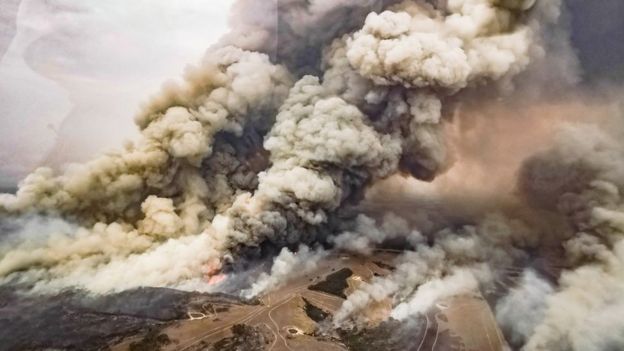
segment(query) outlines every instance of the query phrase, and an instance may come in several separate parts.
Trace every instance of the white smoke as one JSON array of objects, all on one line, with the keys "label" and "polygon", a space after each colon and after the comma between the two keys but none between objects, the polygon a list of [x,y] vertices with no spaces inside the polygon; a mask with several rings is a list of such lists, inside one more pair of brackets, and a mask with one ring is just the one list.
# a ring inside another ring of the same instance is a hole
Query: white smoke
[{"label": "white smoke", "polygon": [[361,288],[350,294],[340,310],[335,316],[334,322],[339,324],[352,317],[357,317],[357,313],[374,302],[380,302],[389,299],[396,301],[396,306],[392,313],[394,317],[403,319],[426,312],[435,302],[446,297],[476,292],[483,286],[491,286],[502,272],[497,270],[513,266],[516,261],[526,258],[523,236],[529,235],[523,225],[496,214],[485,217],[478,226],[467,226],[458,231],[446,230],[436,233],[433,237],[433,245],[420,241],[415,247],[415,251],[407,251],[400,257],[395,270],[388,276],[374,278],[371,283],[363,283]]},{"label": "white smoke", "polygon": [[295,254],[286,248],[282,249],[280,253],[274,260],[269,274],[263,272],[252,285],[249,289],[245,290],[242,295],[249,298],[254,297],[265,292],[278,288],[289,282],[289,279],[295,276],[300,276],[309,272],[315,269],[320,261],[327,255],[327,252],[320,250],[312,251],[306,246],[301,246]]},{"label": "white smoke", "polygon": [[362,76],[372,79],[376,84],[387,85],[401,84],[407,87],[428,87],[433,86],[454,90],[464,88],[473,82],[488,79],[496,80],[519,73],[530,61],[531,30],[526,26],[513,22],[513,9],[489,0],[472,1],[449,1],[444,16],[430,6],[418,2],[406,1],[379,14],[373,13],[368,16],[362,30],[355,33],[349,44],[347,55],[350,62]]},{"label": "white smoke", "polygon": [[407,300],[400,303],[392,310],[391,317],[400,320],[404,320],[412,316],[423,314],[432,308],[435,303],[449,297],[472,294],[478,290],[478,282],[472,273],[467,270],[458,269],[457,271],[451,272],[442,279],[429,281],[419,286],[415,293]]},{"label": "white smoke", "polygon": [[540,277],[533,270],[526,270],[522,275],[517,287],[515,287],[505,296],[498,301],[496,307],[496,317],[500,325],[506,332],[509,337],[509,342],[514,345],[523,345],[526,341],[535,331],[536,326],[541,322],[544,316],[548,298],[555,291],[552,285]]},{"label": "white smoke", "polygon": [[353,229],[342,233],[330,239],[337,249],[363,254],[368,254],[372,253],[373,249],[386,241],[399,238],[404,240],[413,247],[416,247],[424,241],[425,237],[418,231],[411,227],[406,220],[391,213],[386,213],[383,218],[379,227],[374,219],[363,215],[358,216],[355,221],[355,225]]}]

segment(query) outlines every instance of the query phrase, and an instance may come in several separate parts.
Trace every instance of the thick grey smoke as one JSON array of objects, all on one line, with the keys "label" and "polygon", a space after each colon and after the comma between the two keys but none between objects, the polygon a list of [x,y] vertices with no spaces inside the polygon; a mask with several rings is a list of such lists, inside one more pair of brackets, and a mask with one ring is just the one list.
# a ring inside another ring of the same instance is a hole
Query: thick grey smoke
[{"label": "thick grey smoke", "polygon": [[[281,246],[322,240],[336,225],[336,219],[344,205],[358,200],[367,185],[401,170],[428,180],[445,167],[447,153],[442,131],[442,101],[463,87],[501,79],[512,79],[531,59],[529,48],[539,52],[541,31],[518,1],[497,5],[484,0],[467,3],[453,2],[436,6],[423,2],[381,3],[362,4],[349,1],[334,3],[319,1],[306,5],[299,2],[251,4],[245,0],[236,5],[234,18],[245,19],[253,12],[265,14],[262,21],[247,21],[237,25],[221,45],[210,52],[199,66],[189,68],[184,85],[168,86],[145,106],[137,121],[143,136],[124,150],[69,169],[65,174],[55,175],[48,169],[40,169],[24,180],[16,196],[4,196],[0,208],[10,216],[36,212],[65,216],[81,225],[80,231],[94,235],[61,234],[76,240],[62,255],[52,242],[33,252],[29,242],[15,246],[0,262],[4,276],[30,268],[63,282],[96,288],[75,274],[95,282],[99,275],[115,275],[128,259],[136,269],[120,273],[119,277],[141,272],[135,279],[107,279],[111,284],[98,290],[125,288],[127,284],[171,284],[218,268],[228,251],[242,245],[253,246],[267,240]],[[361,28],[347,21],[342,27],[309,35],[312,46],[320,46],[317,66],[325,72],[323,79],[305,75],[293,87],[293,74],[301,74],[286,58],[283,65],[270,62],[280,59],[282,45],[293,46],[299,37],[325,23],[329,13],[348,14]],[[175,264],[174,274],[144,274],[153,268],[150,260],[162,261],[174,247],[192,245],[191,253],[201,244],[207,245],[202,254]],[[369,45],[389,50],[387,60],[377,61],[361,56]],[[430,60],[418,63],[410,58],[413,47],[419,47]],[[436,58],[452,55],[457,72],[447,72],[447,61]],[[267,34],[256,37],[240,34],[251,30]],[[82,257],[87,261],[85,267],[75,270]],[[498,54],[478,60],[480,56],[500,50]],[[108,245],[93,245],[94,237]],[[236,44],[236,38],[245,38],[245,43]],[[380,15],[369,10],[386,9]],[[125,250],[104,249],[109,246]]]},{"label": "thick grey smoke", "polygon": [[[380,244],[400,242],[403,250],[392,273],[358,286],[334,317],[334,323],[367,322],[363,310],[374,303],[391,302],[387,316],[402,320],[427,312],[438,301],[460,294],[483,294],[491,303],[511,345],[524,350],[597,350],[624,345],[621,334],[624,285],[624,219],[621,110],[587,94],[574,90],[580,68],[570,45],[565,8],[561,1],[533,0],[364,1],[306,0],[265,1],[239,0],[233,8],[231,32],[210,49],[201,63],[187,70],[183,84],[168,86],[146,103],[136,120],[142,137],[122,149],[56,175],[51,169],[39,169],[23,181],[17,194],[0,196],[1,223],[11,234],[0,243],[0,276],[3,283],[18,283],[47,292],[75,286],[102,293],[146,285],[203,289],[235,262],[263,253],[266,247],[281,249],[269,274],[263,274],[244,294],[252,297],[284,284],[294,271],[309,270],[327,253],[308,249],[318,242],[334,249],[370,256]],[[383,191],[400,177],[407,178],[416,200],[402,204]],[[501,285],[512,272],[519,273],[518,281]]]},{"label": "thick grey smoke", "polygon": [[[391,276],[376,279],[350,295],[336,319],[338,324],[349,318],[356,320],[361,317],[357,312],[376,302],[390,300],[395,308],[388,313],[395,318],[406,318],[414,314],[426,313],[436,301],[451,295],[481,291],[496,298],[496,316],[510,343],[517,350],[594,350],[617,349],[622,348],[621,325],[622,287],[622,228],[622,175],[621,162],[624,145],[621,141],[623,111],[617,98],[621,92],[584,111],[593,114],[584,122],[573,122],[561,125],[550,146],[542,145],[542,149],[518,165],[515,204],[500,208],[510,214],[504,216],[492,214],[488,205],[473,213],[461,207],[475,206],[474,202],[455,199],[440,191],[443,200],[456,202],[437,208],[443,212],[446,206],[472,215],[477,224],[457,230],[447,229],[427,234],[428,241],[413,245],[413,251],[406,252]],[[505,172],[501,174],[491,173],[488,178],[496,184],[508,177]],[[451,190],[462,189],[450,181]],[[518,217],[529,221],[512,220],[511,214]],[[409,226],[403,230],[405,238],[411,230]],[[486,193],[482,200],[491,201],[492,197]],[[557,107],[560,112],[568,113],[567,108]],[[381,221],[376,228],[382,228],[386,225]],[[510,276],[519,276],[515,281]]]},{"label": "thick grey smoke", "polygon": [[544,318],[529,338],[525,350],[602,350],[622,344],[621,326],[623,321],[614,315],[621,313],[624,269],[622,251],[624,243],[622,213],[624,203],[621,198],[623,169],[621,163],[624,147],[621,142],[621,109],[608,124],[608,131],[594,125],[580,124],[571,126],[564,130],[552,149],[534,156],[527,161],[520,175],[520,187],[530,203],[558,213],[565,218],[570,227],[570,232],[562,239],[566,257],[570,268],[564,271],[559,279],[560,289],[549,298]]}]

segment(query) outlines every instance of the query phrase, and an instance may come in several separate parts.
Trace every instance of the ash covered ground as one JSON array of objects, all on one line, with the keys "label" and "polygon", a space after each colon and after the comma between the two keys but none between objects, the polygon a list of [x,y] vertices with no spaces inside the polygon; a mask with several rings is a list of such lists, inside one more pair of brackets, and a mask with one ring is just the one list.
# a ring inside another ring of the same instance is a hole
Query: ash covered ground
[{"label": "ash covered ground", "polygon": [[167,84],[144,105],[136,117],[140,138],[84,164],[39,168],[23,180],[15,193],[0,195],[0,349],[13,350],[503,350],[615,350],[624,348],[624,169],[622,68],[624,64],[621,19],[624,9],[618,1],[542,0],[287,0],[273,1],[239,0],[232,7],[230,32],[208,49],[202,62],[188,68],[181,82]]}]

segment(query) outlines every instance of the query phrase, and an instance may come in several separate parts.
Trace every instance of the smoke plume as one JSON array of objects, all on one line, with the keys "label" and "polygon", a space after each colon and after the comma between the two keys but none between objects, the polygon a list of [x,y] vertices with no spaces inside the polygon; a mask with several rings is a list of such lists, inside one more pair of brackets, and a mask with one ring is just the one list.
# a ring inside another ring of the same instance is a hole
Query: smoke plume
[{"label": "smoke plume", "polygon": [[[142,286],[162,286],[208,290],[211,279],[245,261],[278,253],[269,274],[263,273],[242,294],[251,297],[282,286],[295,271],[311,270],[330,250],[369,255],[388,242],[402,247],[393,272],[362,284],[349,296],[333,319],[335,324],[367,322],[361,311],[374,302],[391,301],[388,316],[402,321],[427,312],[437,301],[460,294],[481,294],[490,302],[512,348],[525,350],[599,350],[623,348],[624,244],[624,152],[620,87],[610,86],[591,94],[581,82],[580,67],[570,40],[568,11],[561,0],[368,0],[297,0],[265,1],[239,0],[232,9],[231,31],[212,47],[199,64],[188,68],[181,84],[168,84],[144,105],[136,120],[142,136],[119,150],[62,171],[40,168],[23,180],[16,195],[0,196],[0,225],[9,234],[0,241],[0,283],[21,285],[38,292],[52,292],[74,286],[102,294]],[[510,271],[519,279],[509,284]]]}]

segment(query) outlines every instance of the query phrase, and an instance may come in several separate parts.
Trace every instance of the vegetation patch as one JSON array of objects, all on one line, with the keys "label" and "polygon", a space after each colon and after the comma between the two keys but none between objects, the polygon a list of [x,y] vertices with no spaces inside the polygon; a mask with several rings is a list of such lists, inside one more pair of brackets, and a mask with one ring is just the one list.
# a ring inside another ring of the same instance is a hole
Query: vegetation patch
[{"label": "vegetation patch", "polygon": [[346,299],[344,291],[348,286],[347,279],[353,275],[353,271],[348,268],[344,268],[340,270],[327,276],[326,279],[316,284],[312,285],[308,287],[309,290],[318,291],[322,292],[336,296]]},{"label": "vegetation patch", "polygon": [[374,261],[373,263],[379,267],[383,269],[385,269],[389,271],[394,271],[395,269],[395,267],[380,261]]},{"label": "vegetation patch", "polygon": [[309,302],[307,299],[303,298],[303,299],[305,303],[304,309],[308,317],[314,321],[318,323],[324,321],[330,314],[326,312]]},{"label": "vegetation patch", "polygon": [[368,351],[372,350],[395,351],[406,351],[417,350],[419,345],[415,340],[421,340],[418,336],[418,332],[398,321],[391,319],[375,327],[344,329],[337,330],[341,340],[350,351]]},{"label": "vegetation patch", "polygon": [[257,328],[243,324],[237,324],[232,327],[232,336],[227,338],[222,339],[216,343],[210,348],[207,350],[214,351],[262,351],[266,349],[266,345],[269,343],[261,331]]},{"label": "vegetation patch", "polygon": [[171,341],[167,334],[160,333],[158,329],[152,329],[146,334],[142,340],[136,342],[132,342],[129,347],[129,351],[156,351],[161,350],[162,347],[167,345],[171,343]]}]

